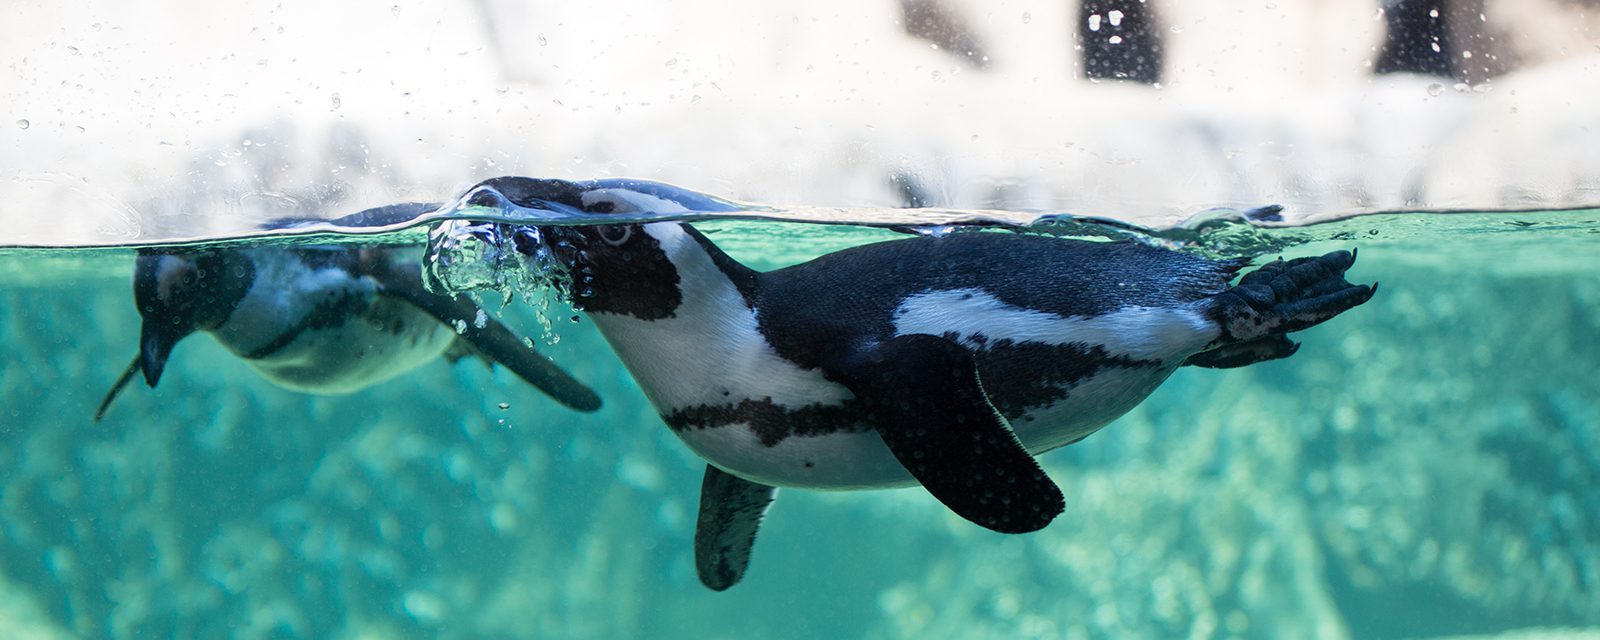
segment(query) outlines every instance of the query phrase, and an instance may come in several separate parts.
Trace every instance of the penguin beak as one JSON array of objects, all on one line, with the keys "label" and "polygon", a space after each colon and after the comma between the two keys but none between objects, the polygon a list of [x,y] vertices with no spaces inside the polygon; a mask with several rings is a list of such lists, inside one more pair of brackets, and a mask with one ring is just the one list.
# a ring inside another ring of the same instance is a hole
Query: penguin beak
[{"label": "penguin beak", "polygon": [[192,331],[182,330],[175,332],[158,329],[159,325],[146,322],[142,328],[140,355],[139,363],[147,385],[152,388],[156,386],[172,351],[176,343]]}]

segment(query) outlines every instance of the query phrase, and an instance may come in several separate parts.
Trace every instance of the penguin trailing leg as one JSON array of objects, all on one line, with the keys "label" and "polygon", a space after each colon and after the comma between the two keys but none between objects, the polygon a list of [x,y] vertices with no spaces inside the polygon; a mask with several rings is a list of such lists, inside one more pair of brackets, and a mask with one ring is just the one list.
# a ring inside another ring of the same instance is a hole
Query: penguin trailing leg
[{"label": "penguin trailing leg", "polygon": [[1136,406],[1181,365],[1232,366],[1287,356],[1296,348],[1284,335],[1318,324],[1370,299],[1373,288],[1344,281],[1355,254],[1344,252],[1268,264],[1229,287],[1247,260],[1216,260],[1133,242],[1095,242],[1000,232],[974,232],[896,240],[854,247],[786,268],[761,273],[738,263],[692,226],[675,222],[631,223],[644,215],[715,211],[729,203],[659,183],[631,180],[566,181],[502,177],[479,184],[462,199],[470,206],[496,207],[513,216],[555,211],[619,217],[616,224],[544,227],[512,236],[541,238],[517,250],[568,261],[574,281],[587,283],[580,302],[669,427],[707,463],[695,539],[697,568],[704,585],[721,591],[742,579],[759,525],[778,487],[838,490],[921,486],[956,514],[991,530],[1016,534],[1041,529],[1064,510],[1063,494],[1033,459],[1040,453],[1079,441]]}]

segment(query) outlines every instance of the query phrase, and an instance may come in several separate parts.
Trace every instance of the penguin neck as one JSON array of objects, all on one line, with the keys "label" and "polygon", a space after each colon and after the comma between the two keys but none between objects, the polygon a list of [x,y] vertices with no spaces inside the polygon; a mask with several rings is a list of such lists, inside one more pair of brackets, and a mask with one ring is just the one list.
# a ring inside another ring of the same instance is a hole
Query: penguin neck
[{"label": "penguin neck", "polygon": [[[698,262],[702,259],[696,254],[703,254],[704,260],[708,260],[718,273],[739,292],[747,308],[753,308],[759,272],[746,266],[729,256],[702,233],[687,224],[680,224],[676,227],[688,238],[689,242],[680,242],[677,258],[668,253],[676,268],[680,260]],[[683,274],[683,269],[679,267],[680,287],[686,289],[689,285]]]},{"label": "penguin neck", "polygon": [[680,297],[677,306],[664,318],[646,319],[622,313],[593,312],[589,315],[651,400],[661,409],[679,404],[678,390],[688,381],[714,379],[739,366],[740,362],[766,343],[759,331],[753,303],[760,274],[732,259],[694,228],[679,223],[657,223],[644,226],[644,232],[655,238],[676,273],[676,286]]},{"label": "penguin neck", "polygon": [[[654,238],[667,266],[664,277],[651,277],[649,287],[670,289],[677,295],[670,295],[675,301],[667,306],[657,307],[644,314],[630,313],[612,313],[609,309],[597,308],[594,314],[598,318],[642,316],[646,323],[658,320],[691,319],[711,320],[728,316],[748,314],[754,306],[759,273],[731,258],[702,233],[686,224],[676,223],[655,223],[643,226],[643,232]],[[640,304],[623,304],[622,308],[648,306]]]}]

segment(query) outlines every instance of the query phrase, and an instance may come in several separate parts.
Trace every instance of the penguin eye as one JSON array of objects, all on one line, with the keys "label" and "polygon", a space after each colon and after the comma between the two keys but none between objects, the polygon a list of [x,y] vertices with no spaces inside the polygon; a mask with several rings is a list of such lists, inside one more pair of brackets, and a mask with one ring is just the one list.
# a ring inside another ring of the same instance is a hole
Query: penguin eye
[{"label": "penguin eye", "polygon": [[611,246],[619,246],[627,242],[631,237],[633,230],[631,225],[614,225],[601,227],[599,231],[601,239]]}]

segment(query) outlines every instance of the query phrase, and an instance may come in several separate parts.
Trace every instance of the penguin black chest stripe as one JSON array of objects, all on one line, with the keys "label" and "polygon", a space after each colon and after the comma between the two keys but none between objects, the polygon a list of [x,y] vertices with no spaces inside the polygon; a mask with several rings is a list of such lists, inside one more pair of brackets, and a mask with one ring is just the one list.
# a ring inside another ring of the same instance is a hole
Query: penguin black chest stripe
[{"label": "penguin black chest stripe", "polygon": [[663,420],[673,431],[682,432],[719,428],[734,425],[745,425],[765,447],[774,447],[791,437],[810,437],[842,432],[859,432],[867,430],[867,410],[860,402],[853,399],[836,404],[819,403],[793,408],[778,405],[769,398],[746,399],[730,404],[705,404],[682,408],[663,415]]},{"label": "penguin black chest stripe", "polygon": [[[341,327],[358,318],[372,303],[371,294],[347,292],[335,292],[318,304],[298,321],[264,345],[239,355],[244,359],[255,360],[270,358],[298,340],[308,331]],[[397,335],[404,327],[397,323],[389,329]]]},{"label": "penguin black chest stripe", "polygon": [[372,309],[377,293],[376,283],[356,274],[356,253],[338,247],[305,247],[288,250],[257,250],[245,252],[257,275],[252,286],[217,330],[226,343],[235,348],[239,356],[248,360],[270,359],[298,341],[310,331],[335,329],[360,320]]}]

